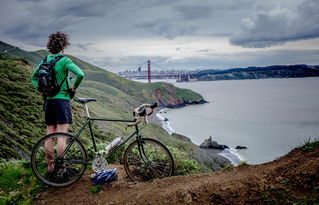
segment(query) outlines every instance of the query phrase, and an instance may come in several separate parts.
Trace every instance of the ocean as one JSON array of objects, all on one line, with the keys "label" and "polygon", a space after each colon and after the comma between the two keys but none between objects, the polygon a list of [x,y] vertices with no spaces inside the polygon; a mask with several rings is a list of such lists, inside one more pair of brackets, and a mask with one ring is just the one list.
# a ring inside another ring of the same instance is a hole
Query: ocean
[{"label": "ocean", "polygon": [[[208,103],[200,105],[191,105],[177,109],[166,109],[159,113],[159,117],[168,119],[162,126],[169,132],[174,132],[182,134],[190,138],[194,144],[198,145],[211,136],[216,141],[220,144],[224,144],[229,146],[230,150],[225,150],[220,154],[230,159],[236,165],[241,161],[245,161],[250,164],[258,164],[271,161],[286,154],[294,148],[303,144],[307,141],[319,138],[319,78],[316,77],[312,78],[270,79],[246,80],[216,81],[187,82],[179,83],[172,82],[175,86],[190,89],[201,94]],[[239,145],[248,147],[248,149],[238,150],[234,148]]]}]

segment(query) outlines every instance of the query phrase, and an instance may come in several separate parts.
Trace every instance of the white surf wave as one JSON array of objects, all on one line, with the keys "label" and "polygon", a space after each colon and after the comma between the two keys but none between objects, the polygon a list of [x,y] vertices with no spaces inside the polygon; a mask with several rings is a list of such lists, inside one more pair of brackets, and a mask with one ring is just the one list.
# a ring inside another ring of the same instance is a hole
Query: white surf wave
[{"label": "white surf wave", "polygon": [[170,125],[169,121],[165,121],[164,119],[165,119],[160,113],[165,111],[166,110],[168,109],[166,108],[163,109],[156,113],[156,116],[160,119],[163,129],[171,135],[175,132],[173,128]]},{"label": "white surf wave", "polygon": [[218,153],[218,155],[222,156],[228,159],[232,164],[232,165],[237,166],[242,162],[243,162],[247,161],[244,157],[239,154],[236,149],[230,148],[229,149],[225,149]]}]

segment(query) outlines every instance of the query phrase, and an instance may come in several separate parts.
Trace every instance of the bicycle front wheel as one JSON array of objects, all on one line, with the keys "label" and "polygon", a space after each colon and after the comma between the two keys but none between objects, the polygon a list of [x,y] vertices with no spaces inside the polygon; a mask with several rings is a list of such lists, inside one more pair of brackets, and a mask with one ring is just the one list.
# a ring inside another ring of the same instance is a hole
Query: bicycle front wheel
[{"label": "bicycle front wheel", "polygon": [[[31,163],[32,169],[36,177],[41,181],[46,184],[50,186],[54,186],[58,187],[67,186],[77,181],[81,177],[84,172],[86,168],[87,156],[86,152],[81,142],[72,135],[68,133],[52,133],[42,138],[35,146],[32,152],[31,159]],[[66,152],[63,157],[61,155],[68,146],[69,148]]]},{"label": "bicycle front wheel", "polygon": [[148,181],[155,178],[159,178],[168,177],[172,175],[174,171],[174,163],[173,158],[169,150],[163,144],[156,140],[148,138],[142,138],[139,143],[137,140],[131,143],[126,150],[124,156],[124,165],[126,172],[131,180],[135,182],[143,182]]}]

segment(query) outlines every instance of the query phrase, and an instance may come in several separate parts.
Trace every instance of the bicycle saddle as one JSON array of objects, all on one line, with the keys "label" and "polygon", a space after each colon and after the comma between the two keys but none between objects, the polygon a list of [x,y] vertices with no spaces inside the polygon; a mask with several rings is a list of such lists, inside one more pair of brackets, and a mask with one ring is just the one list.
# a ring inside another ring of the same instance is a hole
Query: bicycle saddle
[{"label": "bicycle saddle", "polygon": [[98,101],[96,99],[92,98],[74,98],[74,101],[84,104],[92,101]]}]

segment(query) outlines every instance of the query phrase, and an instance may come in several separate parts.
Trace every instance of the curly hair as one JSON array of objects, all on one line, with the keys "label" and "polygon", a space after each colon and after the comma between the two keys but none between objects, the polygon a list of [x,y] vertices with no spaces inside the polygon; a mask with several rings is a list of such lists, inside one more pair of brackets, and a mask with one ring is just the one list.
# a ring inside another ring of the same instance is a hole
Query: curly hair
[{"label": "curly hair", "polygon": [[70,45],[69,40],[69,36],[66,34],[58,31],[58,32],[50,34],[48,38],[49,38],[47,45],[47,49],[48,49],[50,53],[55,54],[56,54],[60,52],[65,48]]}]

